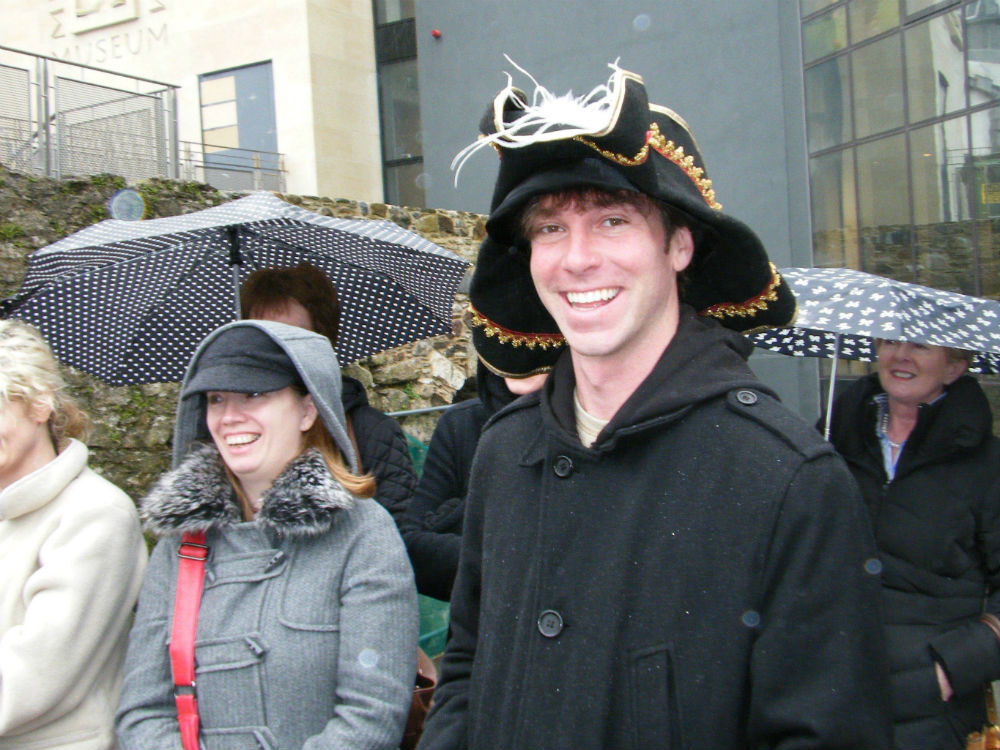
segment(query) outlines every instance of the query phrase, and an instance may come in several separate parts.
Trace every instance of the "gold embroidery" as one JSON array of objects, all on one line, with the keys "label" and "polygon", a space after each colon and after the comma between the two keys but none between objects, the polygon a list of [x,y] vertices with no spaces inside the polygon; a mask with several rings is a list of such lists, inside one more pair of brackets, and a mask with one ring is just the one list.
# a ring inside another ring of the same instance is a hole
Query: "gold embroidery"
[{"label": "gold embroidery", "polygon": [[566,342],[561,334],[523,333],[514,331],[501,327],[481,314],[469,303],[469,309],[471,316],[471,325],[483,328],[483,334],[489,338],[495,337],[500,344],[509,344],[516,349],[522,345],[533,351],[537,347],[544,350],[561,346]]},{"label": "gold embroidery", "polygon": [[722,205],[718,202],[710,179],[704,176],[704,169],[696,165],[693,156],[685,154],[682,146],[678,146],[672,141],[666,139],[660,131],[657,123],[653,122],[650,126],[645,144],[635,155],[631,157],[603,149],[593,142],[581,136],[574,136],[575,140],[595,150],[602,156],[620,165],[629,167],[638,166],[646,162],[650,147],[681,169],[692,181],[710,207],[716,210],[722,210]]},{"label": "gold embroidery", "polygon": [[752,317],[759,311],[766,310],[768,302],[773,302],[777,300],[777,288],[781,283],[781,277],[773,263],[770,263],[772,278],[769,284],[760,294],[741,303],[720,303],[709,307],[699,312],[700,315],[714,317],[721,319],[728,317]]}]

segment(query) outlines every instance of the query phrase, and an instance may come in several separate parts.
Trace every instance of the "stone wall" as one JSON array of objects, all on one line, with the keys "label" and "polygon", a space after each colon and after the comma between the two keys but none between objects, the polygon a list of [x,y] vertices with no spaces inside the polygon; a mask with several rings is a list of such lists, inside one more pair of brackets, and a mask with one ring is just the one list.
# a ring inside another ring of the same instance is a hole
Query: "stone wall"
[{"label": "stone wall", "polygon": [[[93,466],[137,499],[152,481],[169,466],[173,417],[177,394],[177,384],[110,387],[81,372],[67,373],[71,389],[94,420],[90,443]],[[15,294],[23,278],[29,253],[107,217],[107,199],[126,184],[120,177],[105,175],[59,181],[12,173],[0,164],[0,299]],[[453,333],[390,350],[344,367],[345,373],[365,384],[372,405],[386,413],[448,404],[475,370],[475,357],[462,316],[467,299],[461,292],[453,305]],[[386,219],[408,228],[471,262],[484,232],[484,216],[454,211],[416,209],[307,196],[279,195],[282,199],[327,216]],[[152,180],[132,186],[144,197],[148,219],[198,211],[236,198],[243,194],[224,193],[199,183]],[[402,429],[422,442],[428,442],[439,412],[402,417]]]}]

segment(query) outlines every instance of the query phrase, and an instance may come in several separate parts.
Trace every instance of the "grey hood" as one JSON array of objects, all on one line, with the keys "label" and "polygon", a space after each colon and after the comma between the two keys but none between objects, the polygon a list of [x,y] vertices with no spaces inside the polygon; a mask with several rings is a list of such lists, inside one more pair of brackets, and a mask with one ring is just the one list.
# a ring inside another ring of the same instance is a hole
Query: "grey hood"
[{"label": "grey hood", "polygon": [[[223,332],[236,327],[252,327],[262,331],[284,350],[313,399],[320,417],[353,472],[359,472],[358,459],[348,436],[341,396],[342,384],[339,365],[335,353],[326,337],[305,329],[276,322],[256,320],[243,320],[220,326],[202,341],[192,357],[181,385],[182,394],[198,368],[199,360],[207,346]],[[206,424],[206,399],[204,393],[195,393],[178,400],[173,440],[173,466],[177,467],[195,441],[211,440]]]}]

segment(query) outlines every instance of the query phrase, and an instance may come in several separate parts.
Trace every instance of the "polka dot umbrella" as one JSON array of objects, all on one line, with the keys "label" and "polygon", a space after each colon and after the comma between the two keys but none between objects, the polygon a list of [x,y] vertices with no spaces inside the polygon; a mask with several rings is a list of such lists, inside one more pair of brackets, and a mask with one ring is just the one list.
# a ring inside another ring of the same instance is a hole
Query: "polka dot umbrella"
[{"label": "polka dot umbrella", "polygon": [[311,262],[328,274],[337,289],[342,313],[336,353],[344,364],[392,347],[451,331],[452,297],[469,264],[464,259],[389,221],[328,218],[282,201],[270,193],[261,192],[208,209],[180,216],[133,222],[108,219],[34,252],[18,294],[0,303],[0,316],[19,318],[38,326],[62,362],[92,374],[111,385],[179,381],[198,342],[215,328],[238,317],[239,282],[256,269]]},{"label": "polka dot umbrella", "polygon": [[976,373],[1000,373],[1000,302],[941,290],[845,268],[784,268],[779,271],[796,296],[799,311],[793,327],[771,329],[747,335],[756,346],[788,355],[833,358],[834,366],[831,375],[827,409],[829,415],[838,358],[874,362],[876,338],[922,343],[969,350],[975,352],[970,371]]}]

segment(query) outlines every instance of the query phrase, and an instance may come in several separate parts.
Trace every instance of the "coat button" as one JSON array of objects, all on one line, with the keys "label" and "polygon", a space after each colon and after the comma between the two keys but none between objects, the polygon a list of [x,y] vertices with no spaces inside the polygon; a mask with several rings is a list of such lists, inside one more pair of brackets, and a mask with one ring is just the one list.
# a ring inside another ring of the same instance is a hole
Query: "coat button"
[{"label": "coat button", "polygon": [[561,478],[566,478],[573,472],[573,462],[569,457],[561,455],[554,460],[553,469],[555,475]]},{"label": "coat button", "polygon": [[559,613],[553,610],[545,610],[539,616],[537,622],[537,626],[540,633],[547,638],[554,638],[560,634],[564,627],[563,619]]},{"label": "coat button", "polygon": [[758,400],[757,394],[749,390],[741,390],[736,393],[736,398],[741,404],[748,405],[756,404]]}]

